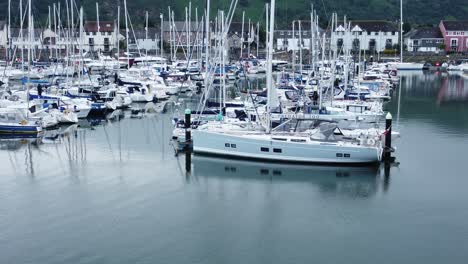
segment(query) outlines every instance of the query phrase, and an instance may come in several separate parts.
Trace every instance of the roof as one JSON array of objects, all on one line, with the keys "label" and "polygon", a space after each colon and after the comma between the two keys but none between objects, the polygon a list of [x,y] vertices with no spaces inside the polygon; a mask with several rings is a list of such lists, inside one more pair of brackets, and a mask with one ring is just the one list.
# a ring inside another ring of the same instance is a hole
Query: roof
[{"label": "roof", "polygon": [[[240,37],[242,33],[242,22],[231,22],[228,33],[230,34],[228,35],[237,35]],[[254,30],[251,33],[255,35],[257,31],[256,27],[258,26],[255,24],[251,24],[249,30],[249,25],[248,23],[244,23],[244,27],[243,30],[244,37],[247,37],[249,35],[249,31]]]},{"label": "roof", "polygon": [[442,39],[443,37],[441,32],[439,28],[437,27],[423,27],[425,28],[420,28],[414,29],[409,32],[405,35],[406,38],[417,39]]},{"label": "roof", "polygon": [[442,21],[443,24],[446,30],[463,31],[468,31],[468,21]]},{"label": "roof", "polygon": [[[102,32],[113,32],[114,30],[114,22],[112,21],[100,21],[99,24],[99,31]],[[97,21],[86,21],[84,24],[84,31],[87,32],[97,32],[98,30],[98,25]]]},{"label": "roof", "polygon": [[[349,21],[351,24],[351,29],[353,29],[356,25],[364,31],[371,32],[394,32],[398,31],[398,29],[395,24],[389,21],[382,21],[374,20],[376,21],[368,20],[363,20],[361,21],[358,20],[354,21]],[[343,22],[339,22],[337,26],[343,26]]]}]

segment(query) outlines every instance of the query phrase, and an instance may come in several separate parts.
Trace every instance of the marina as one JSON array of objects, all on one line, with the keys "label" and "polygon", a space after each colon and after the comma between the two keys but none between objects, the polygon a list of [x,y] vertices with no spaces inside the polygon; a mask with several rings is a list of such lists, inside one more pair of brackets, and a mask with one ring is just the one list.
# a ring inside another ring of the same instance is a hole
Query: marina
[{"label": "marina", "polygon": [[[4,227],[0,233],[2,262],[92,263],[139,262],[181,262],[228,263],[268,261],[275,262],[303,262],[312,258],[327,263],[346,261],[369,263],[419,262],[439,263],[449,258],[455,263],[464,263],[468,232],[465,219],[468,215],[464,159],[460,147],[467,144],[468,125],[466,103],[467,80],[457,75],[416,73],[403,76],[399,130],[404,136],[394,143],[398,153],[399,166],[390,168],[386,177],[384,167],[363,167],[300,165],[257,162],[192,155],[189,173],[186,169],[187,158],[184,154],[176,156],[168,140],[172,134],[172,115],[170,111],[141,118],[131,118],[131,111],[123,111],[125,115],[96,123],[62,128],[55,134],[41,140],[15,139],[2,140],[0,154],[2,168],[0,180],[2,213],[0,221]],[[396,111],[397,105],[391,102],[388,109]],[[344,248],[339,255],[331,253],[340,247]],[[363,248],[372,249],[366,254],[359,252]]]},{"label": "marina", "polygon": [[[395,46],[394,58],[382,56],[404,39],[403,0],[399,4],[399,22],[379,21],[353,21],[332,12],[326,27],[312,5],[309,20],[292,20],[292,41],[279,42],[279,36],[289,33],[276,30],[285,23],[275,0],[266,3],[258,22],[242,16],[242,22],[233,22],[239,1],[233,0],[228,9],[212,12],[208,0],[203,14],[190,1],[185,10],[185,21],[179,21],[169,6],[167,22],[160,13],[160,30],[150,30],[159,40],[149,38],[150,14],[144,11],[144,31],[135,30],[127,0],[118,4],[116,22],[100,21],[97,2],[94,22],[74,0],[48,7],[47,29],[42,31],[33,25],[37,15],[32,0],[23,0],[12,10],[8,0],[7,44],[0,67],[0,206],[0,225],[0,263],[307,263],[315,260],[320,263],[464,263],[468,241],[468,211],[463,146],[468,146],[468,72],[463,62],[446,61],[434,67],[423,62],[410,61],[404,45]],[[439,27],[444,36],[465,24],[441,21]],[[434,28],[420,33],[412,31],[405,39],[439,33]],[[49,35],[45,51],[36,44],[38,31],[41,39]],[[388,36],[385,47],[368,36]],[[279,46],[291,47],[293,41],[297,45],[284,53]],[[463,49],[449,51],[463,54]]]}]

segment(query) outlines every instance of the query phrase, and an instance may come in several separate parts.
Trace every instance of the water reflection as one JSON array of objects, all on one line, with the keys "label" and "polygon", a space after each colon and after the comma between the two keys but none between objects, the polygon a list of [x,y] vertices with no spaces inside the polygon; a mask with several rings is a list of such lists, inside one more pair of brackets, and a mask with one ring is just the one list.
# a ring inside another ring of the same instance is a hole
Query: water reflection
[{"label": "water reflection", "polygon": [[332,193],[340,196],[360,198],[365,198],[374,196],[382,188],[385,192],[388,188],[388,181],[383,180],[391,175],[381,176],[381,167],[355,167],[306,165],[267,163],[219,158],[205,156],[195,155],[192,157],[193,167],[193,177],[201,181],[200,179],[211,180],[209,179],[224,181],[233,180],[248,184],[252,182],[266,182],[274,184],[283,184],[294,183],[306,186],[318,187],[320,193]]},{"label": "water reflection", "polygon": [[[146,114],[141,119],[131,118],[131,112],[117,110],[105,118],[99,119],[80,120],[78,124],[63,126],[50,130],[46,130],[38,137],[34,138],[0,137],[0,159],[5,161],[1,174],[34,176],[38,173],[45,175],[51,172],[74,176],[86,176],[90,169],[99,166],[106,170],[120,173],[120,168],[132,162],[143,162],[155,157],[170,158],[164,153],[171,150],[167,146],[172,128],[169,115]],[[23,159],[26,162],[18,162]]]},{"label": "water reflection", "polygon": [[[401,90],[397,91],[401,96],[401,118],[407,123],[416,124],[420,123],[431,124],[441,129],[449,134],[460,135],[465,135],[468,131],[468,117],[466,114],[466,103],[468,100],[468,80],[467,76],[457,73],[429,72],[425,73],[401,72]],[[393,100],[389,106],[389,110],[394,112],[397,107],[397,101]]]},{"label": "water reflection", "polygon": [[433,72],[426,72],[422,74],[415,72],[403,72],[399,73],[402,77],[401,81],[405,96],[411,98],[413,97],[422,99],[425,98],[430,98],[435,99],[438,105],[445,102],[468,101],[468,76],[461,73]]}]

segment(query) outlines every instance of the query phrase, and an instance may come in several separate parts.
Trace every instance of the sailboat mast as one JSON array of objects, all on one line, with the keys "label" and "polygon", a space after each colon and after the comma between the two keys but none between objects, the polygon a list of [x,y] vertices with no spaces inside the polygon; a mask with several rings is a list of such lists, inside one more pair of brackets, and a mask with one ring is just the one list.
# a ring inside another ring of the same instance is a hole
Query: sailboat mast
[{"label": "sailboat mast", "polygon": [[400,0],[400,62],[403,63],[403,0]]},{"label": "sailboat mast", "polygon": [[130,65],[129,50],[129,36],[128,21],[127,4],[126,0],[124,0],[124,14],[125,18],[126,36],[126,41],[127,63],[127,69],[130,69]]},{"label": "sailboat mast", "polygon": [[160,21],[161,19],[160,28],[160,55],[162,59],[163,57],[163,15],[164,14],[160,13]]},{"label": "sailboat mast", "polygon": [[[149,40],[148,39],[148,15],[149,17],[148,11],[146,11],[145,16],[146,16],[145,31],[145,41]],[[146,58],[148,55],[148,50],[149,49],[145,48]]]},{"label": "sailboat mast", "polygon": [[22,0],[20,0],[20,32],[21,50],[21,65],[22,71],[24,74],[24,45],[23,28],[23,7]]},{"label": "sailboat mast", "polygon": [[28,43],[29,41],[28,50],[28,67],[27,86],[27,106],[29,110],[29,103],[30,83],[31,65],[32,67],[31,59],[32,61],[32,22],[31,5],[32,7],[31,0],[28,0]]},{"label": "sailboat mast", "polygon": [[[244,57],[243,56],[243,52],[244,38],[244,24],[245,16],[245,12],[244,10],[242,14],[242,18],[241,35],[241,39],[240,44],[241,42],[240,53],[240,58]],[[267,11],[268,13],[268,10]]]},{"label": "sailboat mast", "polygon": [[271,6],[269,22],[269,33],[267,45],[268,49],[267,56],[267,81],[266,79],[268,101],[267,108],[267,133],[271,133],[271,117],[270,119],[272,105],[274,96],[277,96],[277,94],[273,94],[272,83],[272,71],[273,49],[274,29],[275,7],[275,0],[271,0]]},{"label": "sailboat mast", "polygon": [[9,0],[8,3],[8,17],[7,34],[7,40],[6,57],[7,65],[10,60],[11,46],[11,9],[11,0]]},{"label": "sailboat mast", "polygon": [[209,80],[208,72],[209,66],[209,62],[210,50],[209,52],[210,46],[210,37],[209,33],[210,24],[209,26],[210,20],[210,0],[207,0],[206,13],[205,35],[206,36],[205,51],[205,57],[206,55],[205,62],[205,74],[204,78],[205,82],[205,89],[208,89],[209,83],[208,78]]},{"label": "sailboat mast", "polygon": [[118,71],[118,75],[120,75],[120,38],[120,4],[117,9],[117,27],[116,25],[117,30],[116,34],[117,50],[117,54],[118,68],[117,73]]}]

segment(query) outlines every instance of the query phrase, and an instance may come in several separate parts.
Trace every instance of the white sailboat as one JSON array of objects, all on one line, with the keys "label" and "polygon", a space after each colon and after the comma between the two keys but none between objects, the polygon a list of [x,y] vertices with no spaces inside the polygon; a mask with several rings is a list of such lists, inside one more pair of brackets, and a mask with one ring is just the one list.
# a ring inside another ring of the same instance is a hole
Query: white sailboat
[{"label": "white sailboat", "polygon": [[262,121],[264,129],[258,130],[247,124],[239,124],[237,130],[232,123],[225,123],[221,121],[209,122],[193,131],[193,149],[195,153],[229,156],[238,158],[267,160],[289,162],[314,163],[336,163],[340,164],[361,163],[375,163],[380,161],[382,153],[382,142],[379,135],[363,134],[356,137],[345,137],[335,123],[321,124],[318,129],[301,131],[296,130],[280,132],[271,129],[271,110],[279,106],[276,89],[273,85],[272,77],[273,38],[275,11],[275,0],[271,0],[270,10],[269,33],[267,39],[268,50],[267,55],[267,87],[268,93],[267,110]]}]

